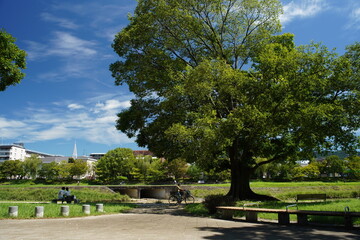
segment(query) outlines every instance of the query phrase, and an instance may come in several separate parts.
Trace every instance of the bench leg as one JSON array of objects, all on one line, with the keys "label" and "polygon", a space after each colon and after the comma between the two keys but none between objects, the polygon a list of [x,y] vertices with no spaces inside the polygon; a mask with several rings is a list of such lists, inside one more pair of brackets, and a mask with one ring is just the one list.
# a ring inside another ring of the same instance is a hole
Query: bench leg
[{"label": "bench leg", "polygon": [[250,212],[246,211],[245,214],[246,221],[251,222],[258,222],[257,212]]},{"label": "bench leg", "polygon": [[297,223],[301,225],[307,225],[308,223],[307,215],[305,214],[297,214]]},{"label": "bench leg", "polygon": [[290,218],[288,213],[278,213],[278,223],[281,224],[286,225],[290,224]]}]

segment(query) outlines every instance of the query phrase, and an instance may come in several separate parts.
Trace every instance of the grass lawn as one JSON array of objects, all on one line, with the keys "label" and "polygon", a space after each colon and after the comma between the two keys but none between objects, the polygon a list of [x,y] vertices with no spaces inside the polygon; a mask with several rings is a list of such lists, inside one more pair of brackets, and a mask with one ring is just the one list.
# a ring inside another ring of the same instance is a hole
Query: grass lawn
[{"label": "grass lawn", "polygon": [[[262,182],[254,181],[250,185],[253,191],[260,194],[269,195],[281,200],[286,201],[293,201],[297,194],[324,193],[328,196],[326,197],[332,199],[345,198],[356,198],[360,197],[360,182],[322,182],[318,181],[310,182]],[[201,184],[195,186],[202,186],[203,189],[197,189],[192,190],[193,195],[204,198],[205,196],[213,194],[225,194],[229,191],[230,184],[213,184],[215,185],[207,184]],[[204,189],[206,187],[210,189]]]}]

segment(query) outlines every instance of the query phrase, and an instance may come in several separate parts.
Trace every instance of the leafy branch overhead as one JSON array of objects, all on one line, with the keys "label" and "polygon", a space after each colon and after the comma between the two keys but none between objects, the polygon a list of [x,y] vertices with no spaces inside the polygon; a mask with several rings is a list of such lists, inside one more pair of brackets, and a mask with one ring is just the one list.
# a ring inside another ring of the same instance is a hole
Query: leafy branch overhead
[{"label": "leafy branch overhead", "polygon": [[0,28],[0,91],[4,91],[8,86],[18,84],[24,78],[25,74],[21,70],[26,68],[26,59],[25,61],[26,53],[24,50],[19,49],[15,43],[15,39],[8,33],[4,30]]}]

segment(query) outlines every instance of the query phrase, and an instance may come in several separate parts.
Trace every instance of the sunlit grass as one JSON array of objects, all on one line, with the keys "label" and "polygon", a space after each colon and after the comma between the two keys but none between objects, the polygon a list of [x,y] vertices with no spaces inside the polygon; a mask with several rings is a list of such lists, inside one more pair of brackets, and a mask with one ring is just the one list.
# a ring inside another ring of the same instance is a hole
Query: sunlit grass
[{"label": "sunlit grass", "polygon": [[[297,194],[325,193],[329,199],[350,198],[355,198],[360,197],[360,182],[291,182],[252,182],[251,187],[253,191],[259,194],[268,195],[272,196],[278,199],[285,201],[293,201],[296,197]],[[197,197],[204,198],[208,195],[215,195],[220,194],[225,195],[229,191],[230,185],[228,184],[223,184],[219,185],[218,184],[214,185],[200,185],[204,188],[193,189],[192,194]],[[218,188],[214,188],[215,185]]]},{"label": "sunlit grass", "polygon": [[[60,188],[45,188],[25,187],[23,188],[0,188],[0,201],[50,201],[55,198],[57,198],[57,194]],[[108,192],[104,191],[99,188],[82,188],[73,190],[70,192],[83,202],[95,202],[99,201],[104,202],[121,202],[129,200],[129,197],[118,193]]]}]

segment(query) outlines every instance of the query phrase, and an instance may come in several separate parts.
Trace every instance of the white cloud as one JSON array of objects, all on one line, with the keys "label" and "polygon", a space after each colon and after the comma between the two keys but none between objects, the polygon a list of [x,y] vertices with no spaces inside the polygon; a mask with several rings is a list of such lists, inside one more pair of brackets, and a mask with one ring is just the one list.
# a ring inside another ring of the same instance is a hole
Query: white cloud
[{"label": "white cloud", "polygon": [[64,28],[71,29],[75,29],[79,28],[79,26],[70,20],[64,18],[60,18],[53,15],[49,13],[42,13],[41,16],[43,20],[50,22],[54,22],[60,26]]},{"label": "white cloud", "polygon": [[31,60],[43,59],[50,56],[61,57],[69,59],[74,58],[85,58],[93,56],[97,54],[97,51],[95,50],[96,42],[92,41],[85,40],[77,37],[67,32],[57,31],[53,32],[53,36],[48,43],[45,44],[32,41],[27,41],[28,46],[27,52]]},{"label": "white cloud", "polygon": [[[100,96],[96,98],[86,100],[82,103],[70,102],[66,100],[63,102],[55,102],[52,108],[29,108],[21,111],[24,115],[22,120],[15,120],[0,117],[0,136],[6,139],[12,139],[21,138],[22,141],[27,143],[41,141],[65,139],[83,139],[90,142],[101,144],[121,144],[134,142],[134,140],[129,138],[117,130],[115,126],[117,118],[116,114],[125,108],[129,107],[130,101],[123,98],[127,98],[130,96],[116,97],[112,95],[106,95],[104,100],[104,96]],[[95,102],[94,99],[103,99],[103,102]]]},{"label": "white cloud", "polygon": [[92,47],[97,44],[91,41],[81,39],[69,33],[58,31],[54,33],[54,37],[51,41],[51,48],[48,49],[47,54],[47,55],[62,56],[69,57],[67,56],[80,57],[87,57],[93,55],[94,55],[98,52]]},{"label": "white cloud", "polygon": [[88,1],[84,4],[80,3],[68,3],[60,2],[53,5],[53,11],[65,11],[79,18],[86,19],[87,21],[86,23],[89,28],[93,29],[95,33],[98,37],[105,38],[109,41],[112,42],[116,33],[120,31],[125,25],[119,25],[119,22],[122,22],[127,19],[128,14],[133,12],[137,3],[136,1],[132,0],[128,0],[126,4],[124,0],[120,5],[117,1],[109,0],[111,1],[103,1],[99,2],[93,1]]},{"label": "white cloud", "polygon": [[359,30],[360,28],[360,6],[357,6],[352,9],[350,14],[349,17],[349,22],[346,27],[348,29],[354,29]]},{"label": "white cloud", "polygon": [[0,129],[6,128],[9,127],[17,128],[19,127],[23,127],[26,125],[23,122],[15,120],[10,120],[0,117]]},{"label": "white cloud", "polygon": [[282,24],[285,25],[293,20],[297,18],[307,18],[312,17],[327,9],[327,4],[325,0],[304,0],[300,1],[293,1],[283,6],[284,13],[280,18]]},{"label": "white cloud", "polygon": [[73,104],[69,104],[67,107],[71,110],[75,110],[84,108],[84,106],[80,104],[72,103]]}]

